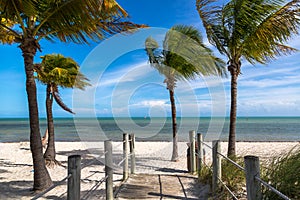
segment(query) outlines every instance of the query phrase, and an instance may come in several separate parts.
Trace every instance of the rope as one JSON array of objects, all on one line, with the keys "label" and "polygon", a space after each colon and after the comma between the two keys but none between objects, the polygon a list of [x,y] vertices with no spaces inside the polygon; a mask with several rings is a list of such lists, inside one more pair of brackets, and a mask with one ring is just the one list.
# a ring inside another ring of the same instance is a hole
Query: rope
[{"label": "rope", "polygon": [[81,169],[85,169],[83,168],[87,167],[97,161],[98,161],[98,159],[102,158],[109,152],[107,151],[105,152],[101,155],[96,158],[95,158],[91,161],[89,163],[85,163],[87,164],[81,166]]},{"label": "rope", "polygon": [[45,194],[47,193],[59,185],[61,185],[65,180],[69,179],[72,175],[73,174],[69,174],[69,175],[65,177],[65,178],[59,181],[55,184],[54,184],[47,189],[41,193],[38,194],[31,199],[31,200],[35,200],[41,197]]},{"label": "rope", "polygon": [[107,181],[105,180],[109,177],[107,176],[98,181],[96,181],[96,183],[84,196],[80,199],[88,199],[94,191],[96,191],[101,184],[105,181]]},{"label": "rope", "polygon": [[117,165],[118,166],[119,166],[128,158],[126,157],[122,159]]},{"label": "rope", "polygon": [[[233,198],[233,199],[238,200],[238,199],[235,195],[228,187],[221,179],[221,178],[217,176],[217,178],[223,186],[230,194]],[[244,171],[244,168],[239,165],[235,162],[222,154],[218,152],[217,153],[229,161],[234,165],[240,169]],[[208,147],[208,148],[213,149],[212,147],[203,142],[200,142],[203,144]],[[213,171],[203,160],[203,164],[209,168],[212,173]],[[201,155],[198,153],[194,153],[199,156]]]},{"label": "rope", "polygon": [[235,200],[239,200],[238,199],[235,195],[227,186],[219,177],[217,177],[220,182],[220,184],[221,182],[224,187],[231,195]]},{"label": "rope", "polygon": [[[238,168],[243,171],[245,171],[245,169],[237,163],[231,159],[224,155],[219,152],[217,152],[217,153],[230,162]],[[201,141],[201,143],[208,147],[208,148],[213,149],[212,147],[205,143]],[[201,156],[197,153],[195,153],[199,156]]]},{"label": "rope", "polygon": [[203,144],[208,147],[208,148],[213,149],[212,147],[204,142],[200,142]]},{"label": "rope", "polygon": [[275,193],[281,197],[286,200],[291,200],[290,198],[283,194],[279,191],[277,190],[269,184],[264,181],[258,177],[256,176],[255,175],[255,179],[262,183],[263,185]]},{"label": "rope", "polygon": [[127,159],[131,156],[135,154],[133,153],[131,153],[129,154],[120,161],[117,165],[118,166],[119,166]]},{"label": "rope", "polygon": [[[266,187],[281,197],[286,200],[291,200],[290,198],[283,194],[279,191],[277,190],[273,187],[261,179],[259,177],[255,176],[255,179],[259,181]],[[218,152],[216,153],[218,154],[227,160],[231,163],[238,168],[243,171],[245,171],[245,169],[237,163],[232,160],[226,156]],[[234,199],[238,200],[238,199],[234,194],[226,185],[219,177],[217,177],[218,179],[226,189],[232,196]],[[208,147],[208,148],[213,149],[212,147],[201,141],[201,143]],[[199,156],[201,155],[198,153],[194,153]],[[208,167],[204,162],[203,163]]]},{"label": "rope", "polygon": [[221,156],[230,162],[238,168],[243,171],[245,171],[245,169],[237,163],[226,156],[218,152],[216,153],[220,155],[221,155]]}]

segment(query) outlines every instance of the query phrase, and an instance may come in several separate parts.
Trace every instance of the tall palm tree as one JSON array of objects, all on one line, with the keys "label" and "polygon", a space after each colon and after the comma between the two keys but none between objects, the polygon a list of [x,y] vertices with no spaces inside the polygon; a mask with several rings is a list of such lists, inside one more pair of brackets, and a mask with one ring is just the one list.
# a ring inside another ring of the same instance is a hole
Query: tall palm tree
[{"label": "tall palm tree", "polygon": [[48,166],[51,166],[55,164],[61,164],[55,159],[56,155],[55,147],[54,130],[54,126],[52,109],[53,103],[53,98],[61,108],[70,113],[74,114],[72,110],[66,106],[60,97],[58,87],[67,88],[78,88],[83,90],[85,87],[89,85],[88,80],[84,75],[80,73],[79,69],[79,65],[71,58],[67,58],[62,55],[58,54],[54,54],[50,55],[46,55],[42,57],[42,63],[34,65],[37,72],[37,79],[41,82],[46,85],[46,105],[47,117],[48,143],[47,148],[44,154],[45,161]]},{"label": "tall palm tree", "polygon": [[157,41],[150,37],[146,39],[145,44],[146,50],[151,66],[158,70],[159,73],[165,76],[164,82],[166,85],[169,92],[171,106],[173,138],[173,149],[171,161],[178,161],[177,133],[176,108],[174,93],[176,83],[181,80],[186,80],[193,79],[199,75],[224,75],[225,71],[223,67],[225,64],[222,60],[214,56],[211,50],[203,44],[202,37],[199,31],[192,26],[176,25],[167,32],[163,42],[163,49],[160,51]]},{"label": "tall palm tree", "polygon": [[[18,46],[21,50],[24,61],[24,65],[26,77],[26,87],[28,102],[30,125],[30,146],[33,160],[34,176],[33,190],[43,190],[52,185],[52,181],[46,168],[43,156],[39,124],[38,109],[36,91],[36,86],[33,67],[33,60],[37,50],[42,50],[39,43],[43,38],[52,41],[59,40],[63,42],[87,43],[92,40],[102,39],[112,34],[124,31],[129,31],[141,27],[128,21],[125,21],[128,15],[118,3],[114,0],[67,0],[63,1],[59,0],[54,0],[50,1],[46,0],[0,0],[0,15],[1,19],[0,26],[0,32],[5,31],[14,36],[14,42],[19,44]],[[10,21],[16,26],[9,26],[5,23]]]},{"label": "tall palm tree", "polygon": [[284,44],[294,34],[298,34],[300,22],[300,14],[299,10],[300,0],[294,0],[287,3],[285,0],[233,0],[222,6],[217,6],[214,0],[197,0],[196,6],[205,28],[209,40],[221,53],[227,57],[228,61],[228,70],[231,75],[231,98],[230,121],[229,133],[228,156],[236,156],[235,144],[237,105],[237,83],[238,77],[241,73],[241,60],[244,59],[252,64],[259,63],[265,64],[278,56],[288,54],[297,50]]}]

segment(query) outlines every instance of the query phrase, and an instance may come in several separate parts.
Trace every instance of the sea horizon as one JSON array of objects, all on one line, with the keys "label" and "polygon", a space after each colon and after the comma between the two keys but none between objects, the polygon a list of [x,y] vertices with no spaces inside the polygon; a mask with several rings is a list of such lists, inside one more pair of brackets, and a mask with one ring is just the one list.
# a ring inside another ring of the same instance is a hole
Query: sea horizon
[{"label": "sea horizon", "polygon": [[[55,133],[55,141],[97,141],[111,139],[116,141],[120,141],[124,132],[136,134],[137,141],[172,141],[172,124],[171,117],[134,117],[130,118],[124,117],[100,117],[96,118],[88,117],[54,117]],[[247,117],[241,116],[237,118],[236,141],[300,141],[300,117],[290,116],[277,116],[265,117],[267,116]],[[229,129],[229,117],[177,117],[178,131],[178,137],[179,141],[188,141],[188,135],[190,130],[195,130],[196,133],[203,133],[205,141],[209,141],[218,139],[227,142]],[[0,118],[0,142],[6,142],[29,141],[29,118]],[[47,128],[46,118],[40,118],[40,130],[42,136]]]}]

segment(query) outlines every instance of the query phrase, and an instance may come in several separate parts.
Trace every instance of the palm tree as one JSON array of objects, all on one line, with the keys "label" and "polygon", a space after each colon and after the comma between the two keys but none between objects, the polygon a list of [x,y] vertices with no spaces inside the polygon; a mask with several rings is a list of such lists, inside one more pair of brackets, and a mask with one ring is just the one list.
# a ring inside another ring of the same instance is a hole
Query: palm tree
[{"label": "palm tree", "polygon": [[50,55],[46,55],[42,57],[42,63],[34,65],[37,72],[37,79],[41,82],[46,85],[46,102],[48,139],[48,143],[47,148],[44,154],[46,165],[51,166],[57,164],[62,165],[54,158],[56,157],[54,133],[54,127],[52,109],[53,102],[53,98],[61,108],[70,113],[74,114],[72,110],[65,105],[60,97],[58,87],[59,86],[63,88],[78,88],[83,90],[85,87],[89,85],[88,80],[84,75],[79,72],[79,65],[71,58],[67,58],[62,55],[58,54],[54,54]]},{"label": "palm tree", "polygon": [[147,38],[145,44],[146,50],[151,66],[158,70],[159,73],[165,76],[164,84],[165,82],[169,93],[171,106],[173,138],[173,149],[171,161],[178,161],[177,133],[176,112],[176,107],[174,95],[174,92],[177,82],[181,80],[186,80],[193,79],[199,75],[223,75],[225,71],[223,67],[225,65],[223,61],[213,55],[211,50],[204,45],[202,39],[200,32],[192,26],[176,25],[169,30],[166,35],[163,42],[163,50],[158,49],[159,47],[158,43],[151,37]]},{"label": "palm tree", "polygon": [[214,0],[197,0],[196,6],[205,28],[209,41],[218,49],[220,53],[226,56],[228,60],[228,70],[231,75],[231,100],[230,119],[228,151],[228,156],[236,156],[235,144],[236,126],[237,104],[237,81],[238,77],[241,73],[241,60],[244,59],[252,64],[259,63],[265,64],[278,56],[288,54],[297,50],[284,44],[294,34],[298,34],[300,22],[299,6],[300,0],[294,0],[287,3],[283,0],[233,0],[222,6],[217,6]]},{"label": "palm tree", "polygon": [[[24,65],[26,76],[26,88],[28,100],[30,127],[30,146],[33,159],[34,177],[33,190],[43,190],[52,185],[52,181],[46,168],[43,156],[40,132],[36,91],[36,85],[34,75],[33,60],[37,50],[42,50],[39,43],[43,38],[52,41],[59,40],[63,42],[87,43],[93,41],[104,38],[112,34],[124,31],[130,31],[142,26],[137,25],[125,20],[128,15],[118,3],[114,0],[68,0],[64,1],[30,0],[18,1],[20,0],[0,0],[0,15],[1,19],[0,26],[0,32],[5,31],[12,35],[15,43],[19,44],[18,46],[21,50],[24,61]],[[12,22],[16,26],[9,26],[6,22]]]}]

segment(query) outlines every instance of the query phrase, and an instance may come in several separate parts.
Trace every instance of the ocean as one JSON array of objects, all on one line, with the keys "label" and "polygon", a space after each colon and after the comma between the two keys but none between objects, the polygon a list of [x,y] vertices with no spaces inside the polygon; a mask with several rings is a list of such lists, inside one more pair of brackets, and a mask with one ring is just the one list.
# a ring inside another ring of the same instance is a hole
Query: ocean
[{"label": "ocean", "polygon": [[[130,133],[134,133],[138,141],[172,141],[172,129],[171,118],[145,118],[58,118],[54,119],[55,129],[55,137],[56,141],[93,141],[110,139],[118,141],[122,139],[123,132]],[[236,141],[300,141],[300,117],[240,117],[237,120]],[[188,141],[190,130],[194,130],[198,133],[203,133],[206,141],[210,141],[216,139],[227,141],[228,137],[229,123],[229,119],[204,117],[198,118],[177,118],[178,133],[179,141]],[[29,126],[28,119],[16,118],[0,119],[0,142],[8,142],[29,141]],[[46,128],[46,119],[40,119],[40,128],[42,136]]]}]

